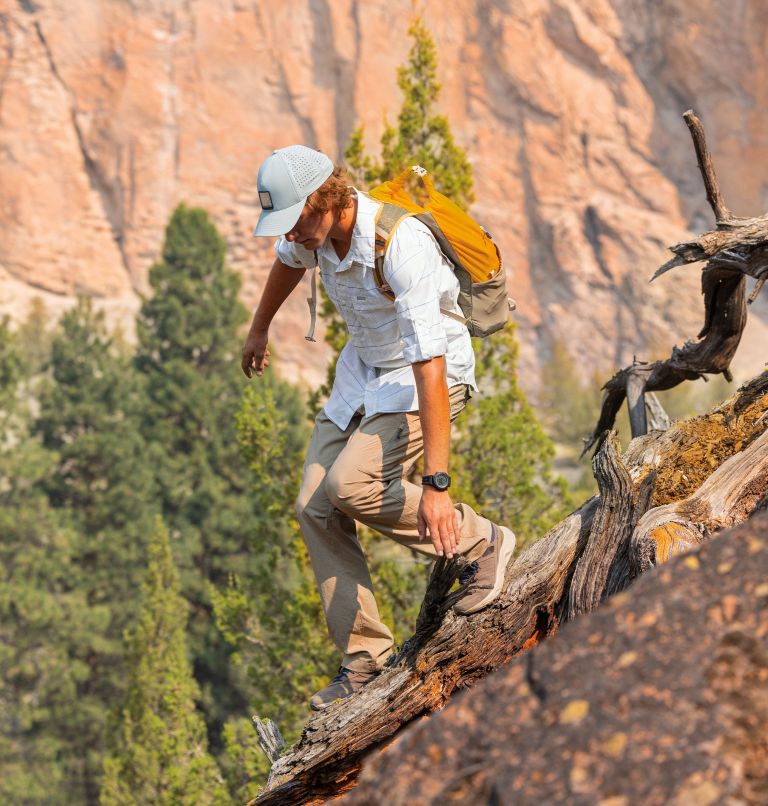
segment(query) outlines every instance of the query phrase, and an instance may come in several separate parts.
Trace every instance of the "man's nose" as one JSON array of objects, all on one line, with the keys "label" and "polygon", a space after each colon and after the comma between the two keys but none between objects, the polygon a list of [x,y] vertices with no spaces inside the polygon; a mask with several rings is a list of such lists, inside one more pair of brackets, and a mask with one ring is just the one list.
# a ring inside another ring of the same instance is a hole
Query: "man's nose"
[{"label": "man's nose", "polygon": [[287,241],[291,242],[295,241],[297,236],[297,232],[296,228],[295,228],[290,231],[284,236]]}]

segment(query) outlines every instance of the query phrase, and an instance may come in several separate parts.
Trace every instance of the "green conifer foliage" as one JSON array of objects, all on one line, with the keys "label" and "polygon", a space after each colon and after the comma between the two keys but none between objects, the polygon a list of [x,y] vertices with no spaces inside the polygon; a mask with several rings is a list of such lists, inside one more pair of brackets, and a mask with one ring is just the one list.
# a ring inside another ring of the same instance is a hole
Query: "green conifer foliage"
[{"label": "green conifer foliage", "polygon": [[188,603],[181,597],[179,578],[174,564],[167,530],[159,521],[150,545],[150,560],[142,591],[142,603],[136,627],[126,635],[127,696],[120,715],[112,752],[104,760],[104,779],[100,801],[105,806],[118,806],[226,804],[231,802],[215,761],[208,753],[205,723],[195,704],[200,695],[187,656],[185,629],[188,616]]},{"label": "green conifer foliage", "polygon": [[104,725],[102,700],[87,689],[93,674],[91,663],[103,640],[105,622],[103,609],[90,605],[79,562],[84,546],[65,514],[50,507],[43,485],[56,471],[57,457],[29,433],[34,403],[30,361],[4,321],[0,323],[0,715],[0,803],[93,803],[98,793],[97,776],[92,775],[94,757],[89,743]]},{"label": "green conifer foliage", "polygon": [[38,373],[48,361],[50,352],[52,335],[50,325],[52,317],[41,297],[34,297],[30,302],[26,317],[20,324],[15,334],[15,338],[21,353],[28,364],[31,373]]},{"label": "green conifer foliage", "polygon": [[[377,160],[364,155],[364,131],[361,126],[353,132],[345,153],[347,163],[355,179],[367,187],[393,177],[410,165],[420,164],[430,172],[437,187],[461,207],[466,208],[474,201],[472,169],[465,150],[456,144],[447,118],[434,112],[442,86],[437,80],[437,52],[433,38],[421,19],[417,18],[407,32],[413,41],[406,64],[398,68],[398,85],[404,96],[396,127],[386,126],[381,139],[381,157]],[[416,197],[421,197],[420,186],[415,178],[408,187]]]},{"label": "green conifer foliage", "polygon": [[[242,455],[250,470],[248,495],[255,504],[259,571],[249,579],[233,574],[227,587],[212,593],[217,623],[235,649],[233,661],[250,679],[250,711],[275,720],[288,742],[296,740],[307,718],[307,699],[325,682],[327,673],[334,663],[333,650],[327,638],[319,596],[295,516],[295,504],[308,434],[299,392],[280,381],[270,371],[246,389],[237,419],[237,436]],[[253,728],[241,718],[232,718],[224,729],[228,754],[224,765],[230,785],[241,799],[256,795],[270,766],[255,745]]]},{"label": "green conifer foliage", "polygon": [[134,362],[145,382],[145,403],[140,422],[141,431],[148,443],[147,461],[156,474],[163,517],[174,535],[183,591],[194,607],[190,638],[196,676],[203,689],[203,701],[214,745],[218,742],[218,731],[229,713],[240,712],[245,705],[243,689],[229,677],[229,649],[213,623],[208,584],[225,586],[230,573],[240,573],[247,579],[259,569],[254,552],[254,505],[246,494],[247,471],[239,454],[235,432],[235,416],[246,380],[239,369],[239,331],[248,314],[238,299],[240,276],[225,265],[225,243],[205,211],[180,205],[169,220],[160,260],[151,268],[149,280],[154,294],[143,303],[137,322],[138,347]]},{"label": "green conifer foliage", "polygon": [[[135,614],[136,591],[146,542],[143,531],[151,524],[152,475],[144,463],[143,444],[129,415],[136,402],[135,380],[129,359],[115,349],[101,314],[96,313],[90,300],[82,299],[64,317],[51,339],[45,375],[25,381],[25,399],[36,398],[38,413],[30,425],[37,440],[21,434],[7,459],[18,464],[14,485],[7,489],[6,513],[22,506],[7,534],[25,542],[10,548],[18,569],[13,580],[16,592],[36,590],[39,597],[72,616],[72,608],[83,608],[69,623],[35,623],[34,611],[27,611],[18,624],[26,623],[25,634],[49,646],[54,658],[66,658],[57,672],[68,686],[50,689],[47,712],[36,727],[45,738],[60,742],[59,763],[65,777],[67,798],[73,801],[95,802],[98,794],[106,714],[123,690],[118,668],[122,632]],[[29,334],[19,334],[20,346],[26,346],[25,370],[37,371],[42,356],[36,349],[29,353]],[[34,567],[22,559],[37,552],[43,555]],[[38,695],[48,686],[42,677],[34,685]]]},{"label": "green conifer foliage", "polygon": [[175,210],[167,227],[161,260],[149,271],[153,295],[143,303],[137,323],[139,342],[135,362],[145,381],[147,397],[141,423],[159,482],[165,518],[171,528],[182,533],[180,562],[185,591],[202,599],[207,580],[225,581],[229,572],[242,569],[248,548],[247,523],[251,512],[243,495],[242,466],[235,441],[234,420],[244,384],[236,354],[239,329],[248,316],[238,298],[240,275],[225,266],[225,243],[204,211],[180,206]]},{"label": "green conifer foliage", "polygon": [[[102,312],[96,311],[90,298],[81,297],[74,308],[64,315],[51,341],[50,376],[45,379],[39,392],[40,412],[34,428],[42,437],[44,446],[58,454],[57,468],[44,485],[53,506],[66,509],[78,530],[92,538],[90,572],[107,574],[101,582],[103,596],[114,590],[115,570],[140,569],[146,547],[144,538],[153,521],[152,501],[155,494],[153,475],[145,457],[146,445],[137,427],[137,418],[142,402],[139,381],[129,357],[116,346],[114,337],[108,333]],[[118,582],[129,589],[135,581],[135,576]]]}]

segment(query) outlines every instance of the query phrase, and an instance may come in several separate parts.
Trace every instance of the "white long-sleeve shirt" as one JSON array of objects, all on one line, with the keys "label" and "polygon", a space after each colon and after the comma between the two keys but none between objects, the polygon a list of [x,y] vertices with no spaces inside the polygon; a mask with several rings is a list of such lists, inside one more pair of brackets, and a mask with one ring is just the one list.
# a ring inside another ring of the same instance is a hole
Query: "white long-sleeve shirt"
[{"label": "white long-sleeve shirt", "polygon": [[[418,411],[418,398],[412,364],[445,355],[448,387],[466,383],[476,390],[474,371],[475,361],[468,330],[462,323],[442,314],[440,308],[462,315],[458,305],[459,283],[427,227],[411,217],[399,224],[389,244],[383,266],[384,277],[394,293],[394,302],[377,289],[373,273],[375,221],[378,203],[358,192],[358,206],[349,253],[340,261],[329,239],[318,251],[318,266],[325,289],[347,326],[350,338],[338,358],[334,385],[324,412],[342,430],[346,429],[353,415],[362,407],[366,415],[384,412]],[[277,256],[285,265],[297,268],[315,267],[315,253],[282,237],[274,244]]]}]

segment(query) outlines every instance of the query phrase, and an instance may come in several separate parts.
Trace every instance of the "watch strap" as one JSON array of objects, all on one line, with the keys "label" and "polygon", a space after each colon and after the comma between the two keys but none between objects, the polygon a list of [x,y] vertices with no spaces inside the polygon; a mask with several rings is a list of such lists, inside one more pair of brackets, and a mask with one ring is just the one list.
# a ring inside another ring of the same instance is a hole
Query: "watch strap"
[{"label": "watch strap", "polygon": [[[422,486],[430,486],[439,491],[446,491],[451,485],[450,475],[445,472],[439,472],[434,474],[422,476]],[[444,485],[439,485],[436,481],[436,476],[444,476],[448,483]]]}]

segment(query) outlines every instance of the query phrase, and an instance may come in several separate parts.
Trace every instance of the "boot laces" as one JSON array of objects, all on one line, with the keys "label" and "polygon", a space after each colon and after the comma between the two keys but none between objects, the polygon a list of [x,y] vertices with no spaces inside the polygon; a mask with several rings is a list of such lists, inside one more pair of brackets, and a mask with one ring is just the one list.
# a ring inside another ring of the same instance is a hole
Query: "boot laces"
[{"label": "boot laces", "polygon": [[475,561],[466,566],[462,571],[459,577],[459,583],[461,586],[465,586],[471,583],[479,569],[478,561]]},{"label": "boot laces", "polygon": [[348,671],[344,666],[340,667],[338,672],[331,682],[332,683],[342,682],[348,678]]}]

